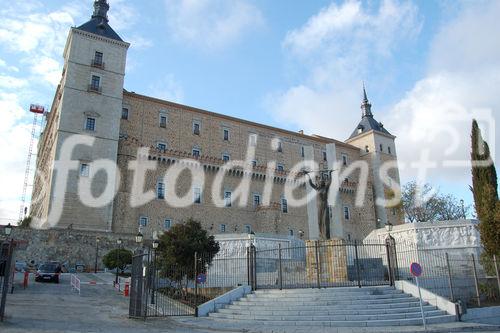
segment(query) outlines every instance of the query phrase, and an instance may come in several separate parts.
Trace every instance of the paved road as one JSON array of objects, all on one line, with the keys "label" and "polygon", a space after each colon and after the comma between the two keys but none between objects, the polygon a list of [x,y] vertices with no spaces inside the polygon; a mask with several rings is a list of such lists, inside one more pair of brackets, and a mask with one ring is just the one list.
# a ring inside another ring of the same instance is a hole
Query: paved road
[{"label": "paved road", "polygon": [[[71,291],[69,275],[63,275],[60,284],[48,283],[36,283],[31,279],[28,289],[24,290],[20,287],[21,276],[16,277],[14,294],[9,294],[7,299],[6,318],[5,322],[0,324],[0,332],[5,333],[16,332],[42,332],[46,333],[71,332],[122,332],[126,333],[167,332],[176,332],[181,333],[197,331],[202,332],[213,331],[205,329],[196,330],[169,319],[155,319],[146,321],[138,320],[132,320],[128,318],[128,299],[119,294],[109,285],[82,285],[81,295]],[[82,276],[82,281],[90,281],[94,280],[101,284],[114,280],[108,275],[100,274],[96,276],[91,274]]]}]

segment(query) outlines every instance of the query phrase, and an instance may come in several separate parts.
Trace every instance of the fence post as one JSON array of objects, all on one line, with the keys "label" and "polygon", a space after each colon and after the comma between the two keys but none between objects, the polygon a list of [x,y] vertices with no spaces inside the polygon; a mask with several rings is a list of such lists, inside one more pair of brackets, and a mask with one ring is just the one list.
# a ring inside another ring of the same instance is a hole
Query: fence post
[{"label": "fence post", "polygon": [[453,290],[453,285],[451,271],[449,260],[449,254],[447,253],[445,253],[446,263],[448,274],[448,279],[450,292],[450,296],[451,302],[455,302]]},{"label": "fence post", "polygon": [[281,243],[279,243],[278,246],[278,250],[279,268],[279,288],[281,291],[283,286],[282,269],[282,254]]},{"label": "fence post", "polygon": [[498,291],[500,295],[500,274],[498,269],[497,258],[496,260],[496,255],[493,255],[493,258],[495,270],[497,281],[498,287]]},{"label": "fence post", "polygon": [[195,309],[195,315],[197,318],[197,313],[198,305],[197,307],[198,289],[198,263],[198,254],[199,253],[195,252],[194,257],[194,268],[195,292],[195,297],[194,301]]},{"label": "fence post", "polygon": [[476,267],[474,254],[471,254],[473,266],[474,272],[475,287],[477,299],[478,307],[481,307],[480,295],[479,290],[479,285],[477,273]]},{"label": "fence post", "polygon": [[386,249],[387,261],[388,266],[389,280],[390,286],[394,286],[393,268],[392,265],[390,250],[390,246],[388,241],[386,239],[385,245]]},{"label": "fence post", "polygon": [[360,269],[359,260],[358,249],[357,240],[354,241],[355,255],[356,267],[357,277],[358,287],[361,288],[361,282]]},{"label": "fence post", "polygon": [[319,259],[319,240],[316,240],[315,243],[315,247],[316,265],[317,285],[317,288],[320,288],[320,268],[321,270]]},{"label": "fence post", "polygon": [[252,286],[250,279],[250,247],[248,247],[246,248],[247,256],[247,284],[250,286]]},{"label": "fence post", "polygon": [[257,276],[256,257],[256,249],[255,247],[252,243],[250,246],[250,277],[252,290],[255,291],[257,288]]}]

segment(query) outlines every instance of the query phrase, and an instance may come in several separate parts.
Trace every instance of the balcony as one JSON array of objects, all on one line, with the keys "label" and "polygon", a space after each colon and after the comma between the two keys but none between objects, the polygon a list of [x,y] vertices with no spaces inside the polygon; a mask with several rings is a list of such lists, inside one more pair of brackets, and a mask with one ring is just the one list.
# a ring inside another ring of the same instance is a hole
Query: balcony
[{"label": "balcony", "polygon": [[94,84],[89,84],[88,87],[88,92],[91,92],[101,94],[102,92],[102,88],[100,86],[92,85]]},{"label": "balcony", "polygon": [[105,69],[105,64],[102,60],[96,59],[92,59],[91,63],[91,67],[102,69]]}]

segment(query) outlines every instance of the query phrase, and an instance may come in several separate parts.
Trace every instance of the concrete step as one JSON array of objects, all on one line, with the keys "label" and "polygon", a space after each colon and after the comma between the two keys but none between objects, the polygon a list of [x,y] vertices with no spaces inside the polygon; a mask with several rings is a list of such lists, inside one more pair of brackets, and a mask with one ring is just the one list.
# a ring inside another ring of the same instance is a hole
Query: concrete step
[{"label": "concrete step", "polygon": [[252,306],[273,306],[271,307],[280,306],[307,306],[322,305],[326,306],[345,305],[347,306],[352,305],[362,305],[366,306],[371,305],[388,305],[406,302],[414,302],[418,300],[412,296],[408,296],[403,298],[371,299],[361,299],[353,300],[345,298],[334,300],[329,299],[317,300],[312,299],[294,300],[290,300],[278,298],[273,300],[272,299],[244,298],[233,303],[236,304],[240,304]]},{"label": "concrete step", "polygon": [[254,292],[256,295],[265,294],[292,295],[305,295],[309,296],[319,294],[347,294],[351,295],[355,293],[364,294],[396,293],[402,293],[402,291],[389,286],[385,286],[381,287],[365,287],[361,288],[355,287],[324,288],[319,289],[315,288],[289,289],[259,289]]},{"label": "concrete step", "polygon": [[[349,321],[345,320],[335,321],[336,320],[320,321],[306,321],[302,320],[292,321],[275,320],[265,321],[265,326],[309,326],[336,327],[360,327],[383,326],[397,326],[420,325],[422,324],[422,318],[407,318],[405,319],[368,320],[367,321],[359,320],[353,320]],[[428,324],[434,324],[451,322],[455,321],[455,316],[451,315],[444,315],[440,316],[436,316],[428,318],[426,320]],[[254,325],[259,322],[255,320],[243,320],[220,318],[213,318],[214,321],[245,324],[250,325]]]},{"label": "concrete step", "polygon": [[[297,321],[301,320],[306,321],[362,321],[403,319],[414,318],[420,318],[422,313],[418,312],[385,314],[357,315],[329,315],[325,316],[317,315],[284,315],[280,316],[274,315],[258,315],[247,313],[227,314],[229,313],[211,313],[209,317],[217,318],[241,320],[277,321],[275,320],[288,321]],[[446,315],[447,313],[441,310],[435,310],[433,311],[426,311],[425,314],[426,318]]]},{"label": "concrete step", "polygon": [[[268,304],[264,306],[260,304],[254,304],[246,302],[237,301],[229,306],[229,308],[238,309],[249,309],[249,307],[259,308],[263,309],[272,310],[305,310],[305,309],[322,311],[320,310],[339,310],[343,309],[348,310],[354,310],[365,309],[369,306],[375,306],[372,304],[340,304],[325,305],[323,304],[319,305],[315,303],[311,305],[298,305],[272,304]],[[417,299],[413,301],[408,301],[399,303],[383,304],[383,308],[398,308],[419,307],[419,302]],[[424,305],[428,305],[425,302]]]},{"label": "concrete step", "polygon": [[[410,296],[407,294],[401,293],[367,294],[354,294],[347,293],[343,294],[327,294],[309,295],[308,299],[317,300],[326,300],[345,299],[347,298],[352,300],[373,299],[401,298]],[[279,299],[290,301],[297,300],[303,300],[306,295],[284,294],[286,295],[273,294],[250,294],[245,297],[248,299],[272,300]]]},{"label": "concrete step", "polygon": [[[296,316],[300,315],[309,316],[319,316],[342,315],[369,315],[403,313],[420,313],[420,307],[396,308],[366,308],[355,310],[344,309],[328,310],[323,311],[303,309],[299,310],[273,310],[271,311],[267,309],[255,308],[237,309],[229,307],[220,309],[217,311],[220,313],[234,314],[247,313],[253,315],[266,315],[287,316],[285,315]],[[423,306],[424,311],[432,311],[437,310],[437,307],[430,305]]]}]

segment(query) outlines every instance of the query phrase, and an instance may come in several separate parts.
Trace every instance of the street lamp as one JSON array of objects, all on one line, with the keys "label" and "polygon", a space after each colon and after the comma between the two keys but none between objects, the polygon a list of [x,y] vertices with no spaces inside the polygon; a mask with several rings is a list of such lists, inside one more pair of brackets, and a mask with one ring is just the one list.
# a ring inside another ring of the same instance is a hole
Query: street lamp
[{"label": "street lamp", "polygon": [[118,284],[118,273],[120,261],[120,255],[122,240],[120,237],[118,240],[117,238],[117,243],[118,247],[116,259],[117,259],[116,263],[117,265],[116,270],[115,285]]},{"label": "street lamp", "polygon": [[4,227],[4,232],[8,239],[10,236],[12,231],[12,227],[10,223],[8,225]]},{"label": "street lamp", "polygon": [[151,304],[155,304],[156,280],[156,251],[159,246],[159,241],[156,236],[154,234],[154,238],[152,243],[153,253],[152,273],[152,279],[151,298]]},{"label": "street lamp", "polygon": [[390,235],[391,230],[392,232],[393,227],[392,223],[390,223],[389,221],[385,224],[385,228],[388,233],[389,237]]},{"label": "street lamp", "polygon": [[100,239],[98,238],[100,237],[96,237],[96,251],[95,260],[94,273],[97,273],[98,259],[98,253],[99,247],[98,247]]},{"label": "street lamp", "polygon": [[138,244],[142,243],[143,239],[143,236],[141,232],[139,231],[137,235],[135,236],[135,240],[137,244]]},{"label": "street lamp", "polygon": [[304,231],[303,230],[299,230],[298,232],[300,240],[301,239],[302,239],[304,235]]}]

